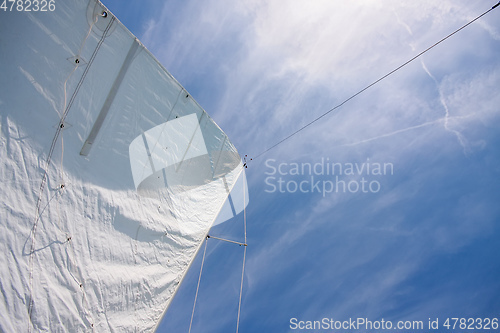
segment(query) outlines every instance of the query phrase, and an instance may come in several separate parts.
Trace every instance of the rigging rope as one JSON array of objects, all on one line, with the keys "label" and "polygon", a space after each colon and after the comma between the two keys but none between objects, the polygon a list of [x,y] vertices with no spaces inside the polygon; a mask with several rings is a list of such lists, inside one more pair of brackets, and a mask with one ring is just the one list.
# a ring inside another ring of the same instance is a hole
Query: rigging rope
[{"label": "rigging rope", "polygon": [[207,238],[211,238],[227,242],[237,244],[241,246],[247,246],[247,244],[245,243],[243,243],[235,241],[222,238],[214,236],[208,235],[207,234]]},{"label": "rigging rope", "polygon": [[[246,211],[246,181],[244,181],[243,184],[243,207],[244,237],[244,243],[245,245],[243,257],[242,269],[239,298],[238,309],[237,322],[236,333],[238,333],[239,329],[240,318],[241,310],[242,296],[243,288],[244,276],[246,259],[247,243],[247,234]],[[246,169],[246,164],[245,167]]]},{"label": "rigging rope", "polygon": [[242,270],[240,288],[239,300],[238,309],[237,320],[236,333],[238,333],[239,329],[240,319],[241,310],[242,296],[243,287],[244,277],[245,268],[246,258],[246,253],[247,247],[245,246],[244,250],[243,259]]},{"label": "rigging rope", "polygon": [[208,240],[209,237],[206,237],[205,240],[205,244],[204,249],[201,266],[200,269],[199,277],[196,290],[194,302],[192,311],[190,323],[188,333],[192,332],[191,331],[194,315],[196,304],[197,299],[200,285],[203,268],[204,264],[207,246]]},{"label": "rigging rope", "polygon": [[357,92],[351,96],[318,117],[306,124],[276,143],[270,147],[266,149],[254,157],[255,159],[266,153],[279,145],[297,134],[306,128],[310,126],[327,115],[339,108],[349,101],[353,99],[365,91],[386,78],[410,63],[424,54],[436,46],[449,38],[473,23],[481,18],[500,5],[500,0],[498,3],[488,10],[474,19],[470,21],[461,27],[440,40],[429,47],[404,63],[391,71]]},{"label": "rigging rope", "polygon": [[[201,278],[205,260],[207,244],[209,239],[211,238],[222,241],[239,245],[240,246],[244,246],[242,269],[239,294],[238,309],[236,328],[236,333],[238,333],[240,320],[242,299],[243,286],[244,280],[244,276],[246,260],[247,236],[246,206],[245,204],[246,200],[246,182],[243,182],[243,214],[244,242],[239,242],[227,239],[214,236],[207,234],[205,238],[205,243],[197,286],[193,305],[189,328],[188,333],[191,332],[197,300],[198,295],[200,286]],[[244,171],[244,168],[241,170]]]}]

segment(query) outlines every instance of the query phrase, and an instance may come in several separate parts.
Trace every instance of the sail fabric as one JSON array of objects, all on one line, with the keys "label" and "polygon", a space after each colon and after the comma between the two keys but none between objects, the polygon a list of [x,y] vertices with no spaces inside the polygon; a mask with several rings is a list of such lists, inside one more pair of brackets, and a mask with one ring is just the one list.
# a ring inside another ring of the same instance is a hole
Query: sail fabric
[{"label": "sail fabric", "polygon": [[[0,332],[38,331],[43,332],[149,332],[154,330],[181,282],[208,232],[222,209],[227,210],[233,188],[240,188],[245,171],[237,151],[225,134],[191,96],[129,31],[98,1],[68,0],[56,3],[56,10],[50,13],[30,12],[11,12],[0,19],[0,161],[0,247],[3,254],[0,258]],[[247,201],[223,216],[219,221],[229,218],[242,209]]]}]

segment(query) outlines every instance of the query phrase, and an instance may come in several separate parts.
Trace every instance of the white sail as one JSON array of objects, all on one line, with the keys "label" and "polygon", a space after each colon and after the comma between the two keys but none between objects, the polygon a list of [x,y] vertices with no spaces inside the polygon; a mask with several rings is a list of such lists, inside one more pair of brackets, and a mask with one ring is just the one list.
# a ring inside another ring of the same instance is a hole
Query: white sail
[{"label": "white sail", "polygon": [[4,12],[0,21],[0,141],[1,178],[0,191],[0,244],[3,254],[0,258],[0,332],[40,331],[45,332],[146,332],[154,330],[214,221],[224,221],[240,211],[247,202],[235,204],[229,195],[232,189],[244,188],[244,169],[237,151],[223,132],[189,94],[99,1],[68,0],[52,3],[54,11]]}]

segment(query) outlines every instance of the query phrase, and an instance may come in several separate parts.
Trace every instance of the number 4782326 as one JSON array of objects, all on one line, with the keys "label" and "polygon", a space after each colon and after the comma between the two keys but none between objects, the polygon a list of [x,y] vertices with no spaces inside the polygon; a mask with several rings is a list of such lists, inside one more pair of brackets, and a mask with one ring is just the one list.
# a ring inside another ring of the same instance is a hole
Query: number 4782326
[{"label": "number 4782326", "polygon": [[499,323],[498,318],[447,318],[443,325],[445,328],[449,329],[474,330],[472,329],[485,330],[497,330],[499,327]]},{"label": "number 4782326", "polygon": [[55,0],[1,0],[0,11],[5,11],[32,12],[40,12],[55,11]]}]

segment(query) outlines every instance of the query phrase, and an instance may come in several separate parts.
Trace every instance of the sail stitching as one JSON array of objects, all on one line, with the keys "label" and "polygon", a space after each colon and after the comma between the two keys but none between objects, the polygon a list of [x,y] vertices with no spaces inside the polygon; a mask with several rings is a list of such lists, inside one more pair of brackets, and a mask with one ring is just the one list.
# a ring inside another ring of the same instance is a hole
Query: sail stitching
[{"label": "sail stitching", "polygon": [[[48,170],[56,143],[64,127],[64,122],[70,108],[85,78],[98,51],[115,19],[116,18],[112,17],[106,28],[91,57],[73,94],[61,117],[49,150],[45,164],[45,169],[39,190],[39,193],[35,210],[35,218],[31,232],[31,243],[29,263],[29,290],[30,290],[28,306],[28,316],[29,320],[28,325],[28,332],[32,331],[33,290],[33,279],[35,244],[37,226],[41,216],[40,209],[42,198],[48,176]],[[82,42],[76,60],[78,59],[94,25],[98,19],[97,15],[90,26],[89,31]],[[80,61],[75,61],[75,66],[64,82],[64,86],[65,102],[66,100],[66,86],[67,82],[78,66],[79,62]]]}]

